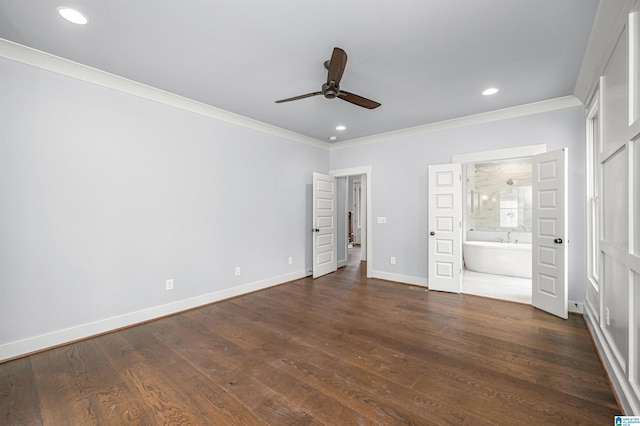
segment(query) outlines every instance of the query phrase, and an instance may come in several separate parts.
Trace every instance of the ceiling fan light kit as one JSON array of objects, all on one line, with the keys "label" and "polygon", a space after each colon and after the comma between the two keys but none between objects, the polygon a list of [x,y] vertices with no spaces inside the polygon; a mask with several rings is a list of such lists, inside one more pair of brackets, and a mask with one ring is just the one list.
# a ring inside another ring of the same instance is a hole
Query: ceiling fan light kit
[{"label": "ceiling fan light kit", "polygon": [[330,61],[325,61],[324,65],[328,70],[327,81],[323,84],[321,92],[314,92],[294,97],[279,100],[275,103],[289,102],[314,96],[321,95],[328,99],[340,98],[355,105],[369,109],[374,109],[382,105],[377,102],[352,93],[341,90],[339,85],[345,69],[347,60],[347,54],[342,48],[335,47],[333,51]]}]

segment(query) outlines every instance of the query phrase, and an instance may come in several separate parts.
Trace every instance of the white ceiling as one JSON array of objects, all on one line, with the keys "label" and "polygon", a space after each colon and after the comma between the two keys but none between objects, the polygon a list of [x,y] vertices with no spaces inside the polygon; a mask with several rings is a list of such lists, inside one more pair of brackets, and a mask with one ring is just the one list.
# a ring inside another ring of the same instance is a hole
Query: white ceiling
[{"label": "white ceiling", "polygon": [[[571,95],[575,86],[599,0],[245,0],[0,0],[0,37],[250,118],[327,142],[333,134],[343,141],[431,123]],[[337,99],[330,100],[319,96],[277,105],[273,101],[319,90],[327,75],[322,63],[330,58],[334,46],[342,47],[349,56],[341,88],[382,103],[376,110],[368,110]],[[89,25],[80,26],[64,21],[55,10],[61,5],[78,8],[89,18]],[[489,86],[499,87],[499,93],[487,98],[480,93]],[[342,132],[334,130],[339,123],[348,127]]]}]

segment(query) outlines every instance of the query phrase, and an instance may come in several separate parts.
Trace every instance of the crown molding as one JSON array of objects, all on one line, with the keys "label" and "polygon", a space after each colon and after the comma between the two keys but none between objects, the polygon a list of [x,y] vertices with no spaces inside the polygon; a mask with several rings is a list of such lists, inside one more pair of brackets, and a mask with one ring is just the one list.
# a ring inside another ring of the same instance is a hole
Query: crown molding
[{"label": "crown molding", "polygon": [[592,28],[576,83],[572,93],[586,105],[595,93],[599,82],[599,78],[603,73],[610,59],[611,55],[627,24],[628,14],[633,10],[637,10],[640,6],[640,0],[620,0],[616,1],[601,1]]},{"label": "crown molding", "polygon": [[458,118],[365,137],[342,142],[331,143],[316,139],[243,116],[122,77],[69,60],[0,38],[0,57],[32,66],[139,97],[226,122],[290,140],[330,151],[385,141],[418,134],[422,134],[454,128],[467,126],[582,105],[581,101],[574,96],[569,96]]},{"label": "crown molding", "polygon": [[433,123],[375,135],[332,144],[330,148],[330,151],[386,141],[414,135],[424,134],[438,131],[486,123],[496,121],[530,115],[578,106],[583,106],[582,102],[575,96],[572,95],[564,97],[532,103],[488,112],[454,119]]},{"label": "crown molding", "polygon": [[187,98],[97,69],[0,38],[0,57],[18,62],[108,88],[205,116],[262,132],[319,148],[329,150],[330,143],[312,138],[256,120],[236,114]]}]

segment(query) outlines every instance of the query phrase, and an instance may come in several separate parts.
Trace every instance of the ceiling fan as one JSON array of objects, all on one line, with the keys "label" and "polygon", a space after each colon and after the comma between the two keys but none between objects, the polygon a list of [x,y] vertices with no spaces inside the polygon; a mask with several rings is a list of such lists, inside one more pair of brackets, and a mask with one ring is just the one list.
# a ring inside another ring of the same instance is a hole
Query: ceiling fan
[{"label": "ceiling fan", "polygon": [[346,101],[365,108],[372,109],[379,107],[381,104],[372,100],[363,97],[340,89],[339,84],[345,69],[347,60],[347,54],[342,48],[335,47],[330,60],[325,61],[324,65],[328,71],[327,82],[322,85],[321,91],[275,101],[276,103],[280,103],[292,101],[314,96],[321,95],[328,99],[340,98]]}]

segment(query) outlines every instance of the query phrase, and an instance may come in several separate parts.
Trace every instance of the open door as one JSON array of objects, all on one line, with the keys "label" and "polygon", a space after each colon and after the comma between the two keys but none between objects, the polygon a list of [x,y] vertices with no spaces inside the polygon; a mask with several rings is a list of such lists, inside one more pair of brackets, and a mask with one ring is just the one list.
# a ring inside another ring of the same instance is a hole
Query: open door
[{"label": "open door", "polygon": [[532,302],[533,306],[564,319],[568,318],[568,282],[567,259],[568,251],[566,246],[568,242],[567,221],[567,149],[560,150],[545,153],[532,157],[533,193],[532,280]]},{"label": "open door", "polygon": [[335,177],[318,173],[313,173],[313,245],[313,279],[337,270],[337,212],[336,203],[337,199],[336,190],[337,187]]},{"label": "open door", "polygon": [[461,274],[462,260],[462,234],[461,223],[462,217],[461,164],[455,163],[453,164],[435,165],[429,166],[429,213],[428,284],[429,290],[434,290],[460,293],[462,288]]}]

